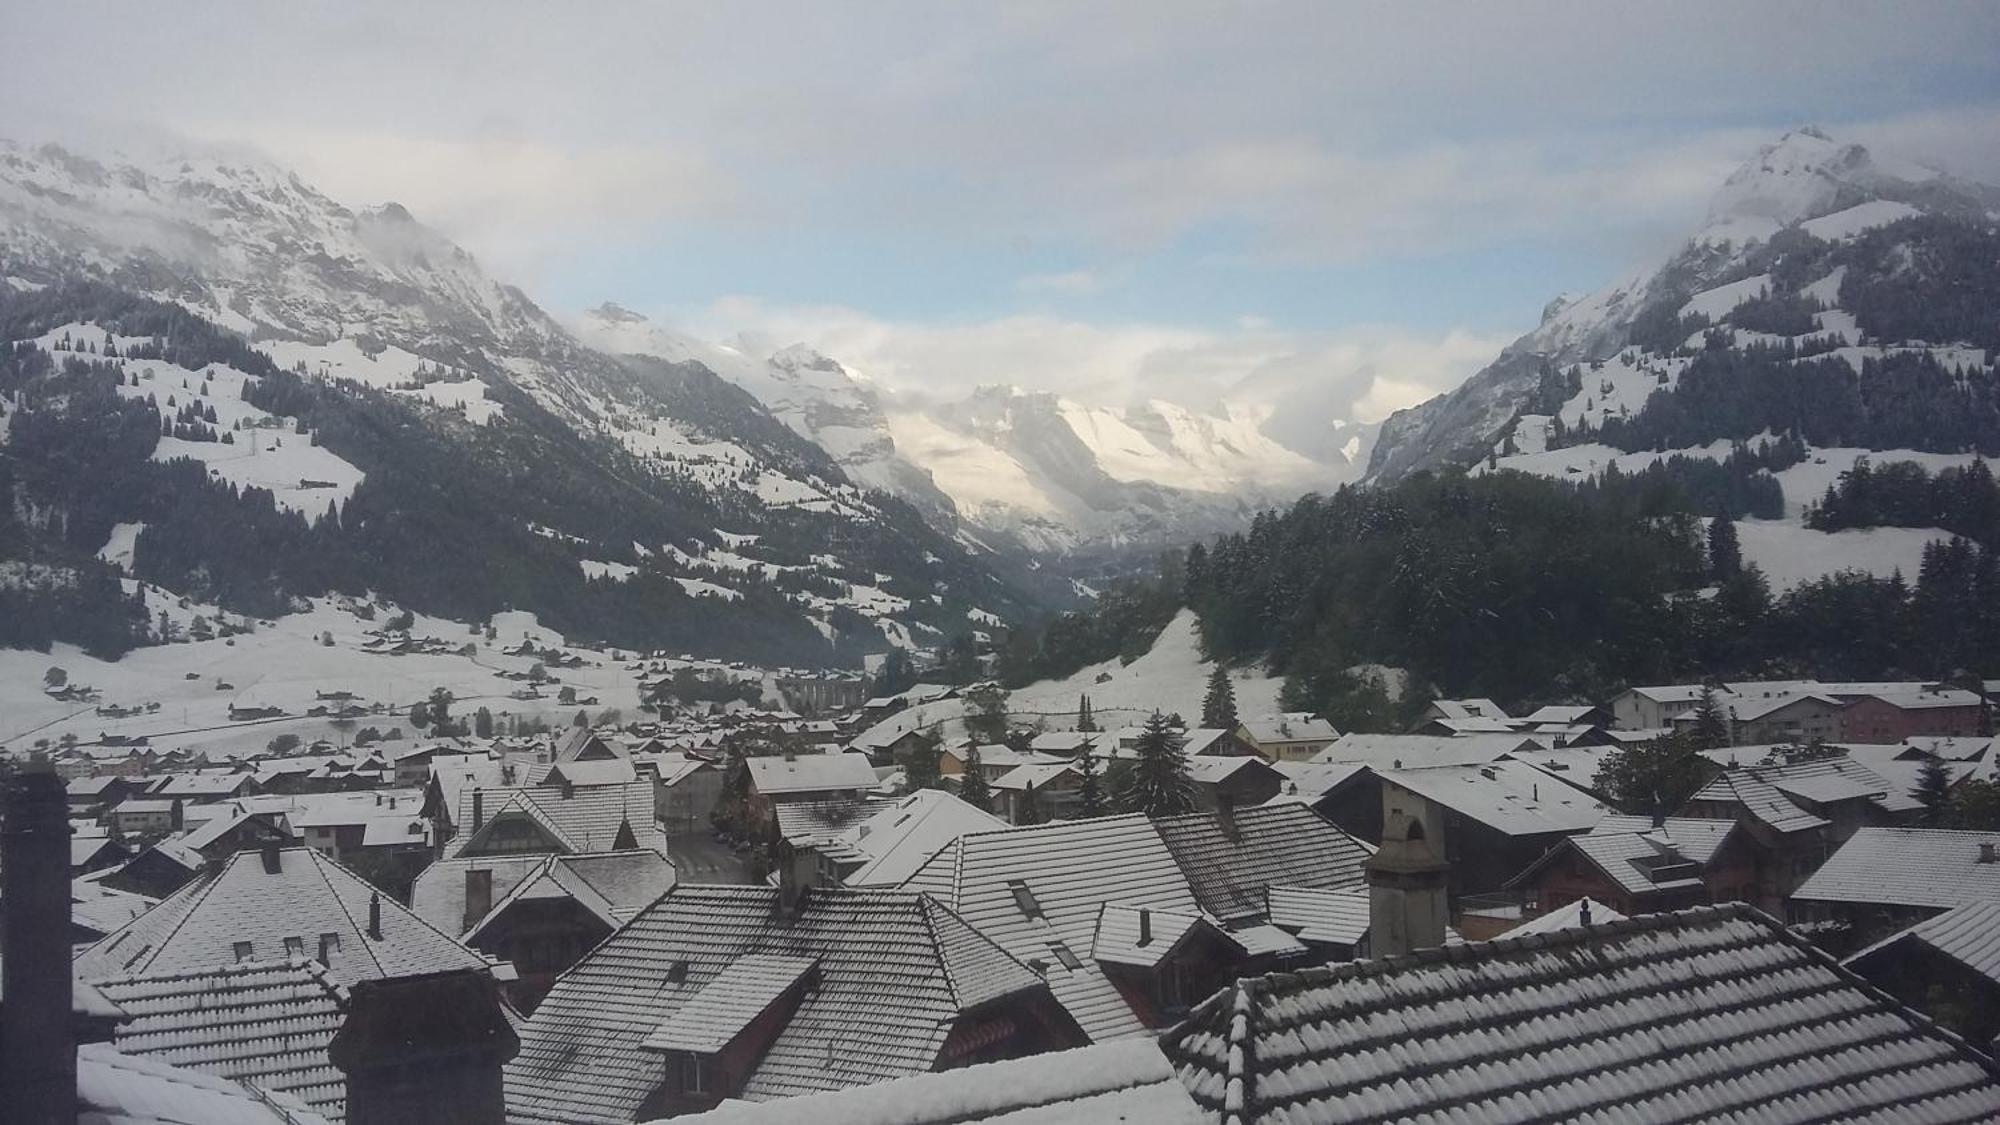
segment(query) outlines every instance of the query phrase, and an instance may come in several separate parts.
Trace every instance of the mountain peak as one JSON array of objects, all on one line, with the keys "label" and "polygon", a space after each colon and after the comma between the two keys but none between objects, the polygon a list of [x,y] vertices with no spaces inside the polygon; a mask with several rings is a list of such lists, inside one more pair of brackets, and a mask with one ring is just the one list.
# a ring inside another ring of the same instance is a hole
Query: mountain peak
[{"label": "mountain peak", "polygon": [[1707,226],[1721,229],[1730,237],[1767,237],[1779,227],[1816,216],[1873,195],[1878,182],[1888,177],[1879,171],[1867,149],[1857,144],[1841,144],[1817,128],[1808,126],[1785,133],[1779,140],[1765,145],[1728,177],[1711,201]]},{"label": "mountain peak", "polygon": [[648,322],[648,317],[608,300],[594,308],[587,310],[586,315],[593,317],[612,324],[642,324]]}]

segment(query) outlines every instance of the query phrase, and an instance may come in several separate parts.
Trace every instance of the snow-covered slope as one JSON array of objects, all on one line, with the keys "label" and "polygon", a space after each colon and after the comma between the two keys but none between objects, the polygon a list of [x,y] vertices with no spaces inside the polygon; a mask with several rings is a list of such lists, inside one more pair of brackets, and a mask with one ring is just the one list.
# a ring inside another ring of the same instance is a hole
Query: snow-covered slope
[{"label": "snow-covered slope", "polygon": [[1518,339],[1458,389],[1391,416],[1384,424],[1369,460],[1368,479],[1389,481],[1413,471],[1482,458],[1532,396],[1543,367],[1611,360],[1627,347],[1635,320],[1654,306],[1669,302],[1679,309],[1694,300],[1696,311],[1725,311],[1759,286],[1737,275],[1753,253],[1779,232],[1793,226],[1822,240],[1840,240],[1919,212],[1983,220],[2000,210],[2000,190],[1950,177],[1927,168],[1875,156],[1859,145],[1841,144],[1810,128],[1795,131],[1764,147],[1726,180],[1713,198],[1704,224],[1667,263],[1634,271],[1584,298],[1552,300],[1537,328]]}]

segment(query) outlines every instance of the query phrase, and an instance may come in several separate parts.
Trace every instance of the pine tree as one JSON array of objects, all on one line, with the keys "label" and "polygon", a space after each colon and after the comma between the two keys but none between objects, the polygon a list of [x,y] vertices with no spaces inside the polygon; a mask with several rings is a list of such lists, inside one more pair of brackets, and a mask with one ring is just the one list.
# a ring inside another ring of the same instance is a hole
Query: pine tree
[{"label": "pine tree", "polygon": [[1099,775],[1097,756],[1092,745],[1087,743],[1075,763],[1081,778],[1078,790],[1079,818],[1094,818],[1102,815],[1108,810]]},{"label": "pine tree", "polygon": [[1014,823],[1020,826],[1034,825],[1044,823],[1047,819],[1042,810],[1038,796],[1032,788],[1024,788],[1016,804]]},{"label": "pine tree", "polygon": [[960,799],[980,810],[989,813],[993,811],[992,795],[989,784],[983,774],[978,743],[974,741],[968,745],[959,792]]},{"label": "pine tree", "polygon": [[1694,746],[1698,749],[1713,749],[1729,745],[1731,741],[1728,723],[1714,689],[1705,685],[1696,708],[1693,735]]},{"label": "pine tree", "polygon": [[1725,513],[1714,518],[1711,522],[1708,533],[1708,548],[1712,573],[1718,580],[1730,578],[1742,570],[1741,550],[1734,521]]},{"label": "pine tree", "polygon": [[1233,687],[1224,664],[1219,659],[1212,672],[1202,707],[1202,726],[1206,728],[1232,730],[1239,724]]},{"label": "pine tree", "polygon": [[1949,810],[1951,798],[1949,773],[1941,759],[1933,757],[1926,760],[1919,769],[1913,794],[1923,807],[1921,818],[1925,826],[1938,827]]},{"label": "pine tree", "polygon": [[1075,729],[1080,732],[1095,732],[1099,729],[1094,719],[1088,694],[1084,694],[1080,696],[1078,717]]},{"label": "pine tree", "polygon": [[1194,785],[1188,776],[1183,737],[1164,715],[1156,710],[1148,719],[1136,745],[1136,756],[1125,778],[1119,802],[1122,811],[1143,813],[1152,819],[1193,811],[1195,804]]}]

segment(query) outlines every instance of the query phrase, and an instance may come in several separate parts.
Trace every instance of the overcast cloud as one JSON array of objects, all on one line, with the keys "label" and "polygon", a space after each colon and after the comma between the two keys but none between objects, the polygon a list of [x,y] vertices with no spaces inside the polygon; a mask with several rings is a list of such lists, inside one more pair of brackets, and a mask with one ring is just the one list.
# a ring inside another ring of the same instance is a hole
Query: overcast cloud
[{"label": "overcast cloud", "polygon": [[1712,188],[1759,144],[1804,121],[1963,174],[2000,182],[2000,4],[1231,4],[603,4],[36,4],[10,0],[8,65],[0,70],[0,129],[24,140],[107,137],[134,125],[259,146],[350,204],[399,200],[560,313],[610,298],[691,331],[812,342],[889,386],[936,394],[991,380],[1062,390],[1103,403],[1156,395],[1194,402],[1279,387],[1321,421],[1374,417],[1456,383],[1563,290],[1587,289],[1666,248],[1697,221]]}]

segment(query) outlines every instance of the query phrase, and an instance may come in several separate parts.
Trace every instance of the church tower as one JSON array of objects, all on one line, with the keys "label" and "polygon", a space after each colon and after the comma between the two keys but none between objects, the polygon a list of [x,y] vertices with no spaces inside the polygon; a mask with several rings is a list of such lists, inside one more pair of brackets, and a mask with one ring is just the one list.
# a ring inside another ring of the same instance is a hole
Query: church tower
[{"label": "church tower", "polygon": [[1443,946],[1448,922],[1449,865],[1445,857],[1440,819],[1424,799],[1386,782],[1383,787],[1383,835],[1379,849],[1365,866],[1370,890],[1370,957],[1406,954],[1418,949]]}]

